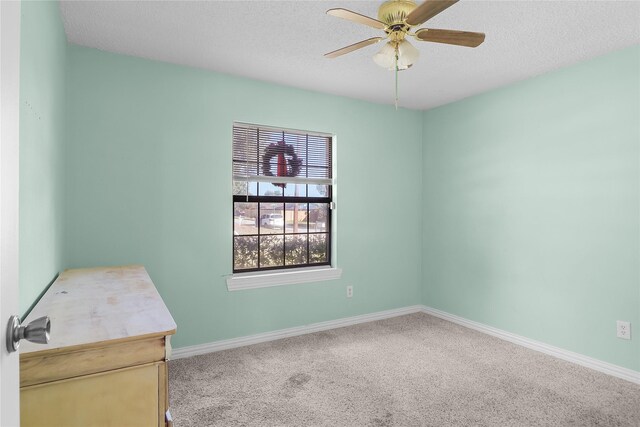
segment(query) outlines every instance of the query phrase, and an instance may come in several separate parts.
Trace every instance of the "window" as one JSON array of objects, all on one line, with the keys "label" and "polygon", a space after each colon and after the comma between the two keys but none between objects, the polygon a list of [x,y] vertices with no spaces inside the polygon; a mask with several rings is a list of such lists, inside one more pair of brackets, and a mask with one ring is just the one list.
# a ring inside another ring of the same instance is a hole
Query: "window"
[{"label": "window", "polygon": [[266,127],[234,122],[233,135],[233,273],[331,265],[332,153],[332,136],[327,134]]}]

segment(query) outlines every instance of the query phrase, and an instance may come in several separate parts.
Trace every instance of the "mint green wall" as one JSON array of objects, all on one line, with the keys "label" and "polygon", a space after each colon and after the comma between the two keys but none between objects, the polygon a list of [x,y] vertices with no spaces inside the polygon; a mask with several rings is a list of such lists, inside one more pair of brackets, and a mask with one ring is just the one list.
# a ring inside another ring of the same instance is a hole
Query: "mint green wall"
[{"label": "mint green wall", "polygon": [[[423,304],[634,370],[640,370],[640,199],[640,47],[634,47],[424,113],[423,188],[424,205]],[[636,329],[632,341],[615,338],[616,320],[630,320]]]},{"label": "mint green wall", "polygon": [[58,2],[30,2],[22,2],[21,13],[20,137],[19,248],[19,292],[20,310],[23,314],[63,266],[64,212],[64,169],[66,73],[66,57],[67,45],[59,10]]},{"label": "mint green wall", "polygon": [[[413,112],[187,68],[66,45],[56,2],[24,2],[22,6],[20,272],[21,310],[25,310],[61,268],[140,263],[147,267],[180,328],[173,345],[180,347],[420,303],[631,369],[640,370],[640,342],[615,339],[615,320],[622,319],[640,326],[639,227],[640,159],[640,48],[635,47],[427,112]],[[223,277],[231,271],[230,140],[233,120],[336,133],[338,157],[338,265],[344,269],[342,280],[228,293]],[[354,285],[354,298],[344,297],[347,284]]]},{"label": "mint green wall", "polygon": [[[179,347],[416,304],[420,301],[422,113],[289,88],[194,69],[69,46],[68,136],[68,177],[67,251],[70,267],[140,263],[145,265],[179,326],[173,345]],[[337,134],[338,265],[344,269],[342,280],[232,292],[227,291],[224,276],[231,272],[231,133],[233,120]],[[346,285],[354,285],[354,298],[346,299]]]}]

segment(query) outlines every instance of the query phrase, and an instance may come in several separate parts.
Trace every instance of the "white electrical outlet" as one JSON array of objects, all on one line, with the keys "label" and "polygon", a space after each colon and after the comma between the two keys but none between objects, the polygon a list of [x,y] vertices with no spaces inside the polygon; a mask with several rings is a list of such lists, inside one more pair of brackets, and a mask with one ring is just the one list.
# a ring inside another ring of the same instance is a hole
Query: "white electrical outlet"
[{"label": "white electrical outlet", "polygon": [[632,339],[631,338],[631,327],[630,322],[626,321],[622,321],[618,320],[617,323],[617,337],[620,338],[628,340]]},{"label": "white electrical outlet", "polygon": [[351,298],[353,295],[353,286],[347,286],[347,298]]}]

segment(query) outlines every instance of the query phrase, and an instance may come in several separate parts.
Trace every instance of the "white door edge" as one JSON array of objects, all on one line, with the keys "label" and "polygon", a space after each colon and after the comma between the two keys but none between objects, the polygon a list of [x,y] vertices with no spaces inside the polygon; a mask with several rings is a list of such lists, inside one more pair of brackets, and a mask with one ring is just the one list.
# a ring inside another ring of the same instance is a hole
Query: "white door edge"
[{"label": "white door edge", "polygon": [[19,175],[19,141],[20,35],[21,5],[19,1],[0,1],[0,426],[7,427],[19,426],[19,363],[18,352],[8,353],[5,343],[6,328],[10,315],[18,314],[18,229]]}]

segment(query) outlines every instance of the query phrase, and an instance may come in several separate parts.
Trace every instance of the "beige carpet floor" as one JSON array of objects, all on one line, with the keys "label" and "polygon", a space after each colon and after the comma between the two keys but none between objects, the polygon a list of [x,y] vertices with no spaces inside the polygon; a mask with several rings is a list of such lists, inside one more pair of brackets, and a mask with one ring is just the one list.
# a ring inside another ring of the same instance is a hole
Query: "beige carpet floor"
[{"label": "beige carpet floor", "polygon": [[170,404],[176,427],[198,426],[640,426],[640,386],[527,349],[422,313],[399,317],[178,360],[170,362]]}]

